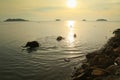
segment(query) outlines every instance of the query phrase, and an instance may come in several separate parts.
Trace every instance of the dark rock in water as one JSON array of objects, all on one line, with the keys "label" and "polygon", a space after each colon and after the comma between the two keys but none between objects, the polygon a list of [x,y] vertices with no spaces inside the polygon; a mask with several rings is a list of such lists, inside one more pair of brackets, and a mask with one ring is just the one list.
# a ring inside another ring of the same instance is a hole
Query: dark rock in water
[{"label": "dark rock in water", "polygon": [[76,34],[73,35],[75,39],[77,36]]},{"label": "dark rock in water", "polygon": [[65,38],[61,36],[58,36],[56,40],[59,41],[63,40]]},{"label": "dark rock in water", "polygon": [[27,42],[27,44],[23,47],[26,47],[30,49],[33,49],[39,47],[39,43],[36,41],[30,41],[32,42]]}]

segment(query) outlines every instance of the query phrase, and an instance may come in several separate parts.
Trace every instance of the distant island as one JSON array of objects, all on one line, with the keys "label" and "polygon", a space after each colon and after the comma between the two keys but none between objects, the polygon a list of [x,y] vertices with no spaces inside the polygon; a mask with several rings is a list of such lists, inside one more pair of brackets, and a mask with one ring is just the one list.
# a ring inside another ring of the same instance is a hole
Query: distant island
[{"label": "distant island", "polygon": [[60,19],[56,19],[56,21],[62,21]]},{"label": "distant island", "polygon": [[95,21],[107,21],[107,19],[98,19]]},{"label": "distant island", "polygon": [[17,18],[15,19],[7,19],[3,22],[8,22],[19,21],[28,21],[28,20]]},{"label": "distant island", "polygon": [[86,19],[81,20],[84,21],[86,21]]}]

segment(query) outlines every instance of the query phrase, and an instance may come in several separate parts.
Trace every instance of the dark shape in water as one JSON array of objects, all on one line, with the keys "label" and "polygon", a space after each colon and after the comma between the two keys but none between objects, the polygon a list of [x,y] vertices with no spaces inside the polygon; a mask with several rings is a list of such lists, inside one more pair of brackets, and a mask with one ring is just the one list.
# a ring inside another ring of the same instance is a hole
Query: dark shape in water
[{"label": "dark shape in water", "polygon": [[27,42],[27,44],[23,47],[26,47],[30,49],[33,49],[39,47],[39,43],[36,41],[30,41],[32,42]]},{"label": "dark shape in water", "polygon": [[78,37],[76,36],[78,35],[74,34],[74,38]]},{"label": "dark shape in water", "polygon": [[62,36],[58,36],[56,40],[59,41],[63,40],[64,38]]}]

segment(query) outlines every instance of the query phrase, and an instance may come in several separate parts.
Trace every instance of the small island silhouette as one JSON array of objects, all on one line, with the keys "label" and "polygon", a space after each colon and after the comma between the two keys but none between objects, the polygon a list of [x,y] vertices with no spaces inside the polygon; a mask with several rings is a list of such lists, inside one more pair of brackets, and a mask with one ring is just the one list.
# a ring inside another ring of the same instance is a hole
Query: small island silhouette
[{"label": "small island silhouette", "polygon": [[56,21],[61,21],[61,19],[56,19]]},{"label": "small island silhouette", "polygon": [[107,19],[98,19],[95,21],[107,21]]},{"label": "small island silhouette", "polygon": [[7,19],[3,22],[8,22],[19,21],[27,21],[29,20],[21,19],[22,18],[10,19],[11,18]]},{"label": "small island silhouette", "polygon": [[84,21],[86,21],[86,19],[81,20]]}]

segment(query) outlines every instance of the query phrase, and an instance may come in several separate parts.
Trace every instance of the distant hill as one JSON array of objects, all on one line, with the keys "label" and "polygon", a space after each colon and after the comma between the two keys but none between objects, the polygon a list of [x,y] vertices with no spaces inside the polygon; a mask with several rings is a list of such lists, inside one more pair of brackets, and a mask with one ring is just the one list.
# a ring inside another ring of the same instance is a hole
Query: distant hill
[{"label": "distant hill", "polygon": [[56,19],[56,21],[61,21],[61,19]]},{"label": "distant hill", "polygon": [[84,21],[86,21],[86,19],[81,20]]},{"label": "distant hill", "polygon": [[107,19],[98,19],[95,21],[107,21]]},{"label": "distant hill", "polygon": [[27,20],[18,18],[16,19],[7,19],[3,22],[8,22],[19,21],[29,21]]}]

